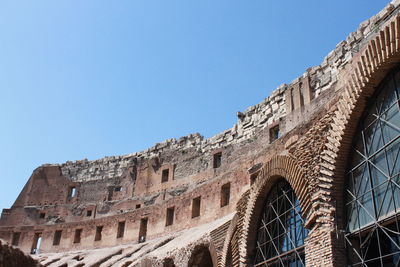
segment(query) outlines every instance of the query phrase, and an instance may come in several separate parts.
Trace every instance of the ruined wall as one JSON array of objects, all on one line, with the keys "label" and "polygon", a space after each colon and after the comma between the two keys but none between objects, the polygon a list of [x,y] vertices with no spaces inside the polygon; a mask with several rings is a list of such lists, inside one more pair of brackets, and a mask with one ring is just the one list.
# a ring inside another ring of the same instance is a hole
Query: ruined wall
[{"label": "ruined wall", "polygon": [[[258,196],[266,192],[262,187],[270,176],[266,175],[269,166],[279,169],[276,174],[292,180],[299,199],[304,203],[302,207],[307,217],[307,227],[316,229],[310,236],[308,244],[318,244],[322,239],[334,245],[333,236],[326,234],[332,229],[333,217],[332,199],[325,190],[327,165],[320,166],[327,155],[321,155],[328,141],[336,105],[342,94],[353,59],[359,55],[359,51],[398,11],[398,1],[394,1],[382,11],[361,25],[359,29],[338,45],[323,61],[321,65],[310,68],[301,76],[289,84],[283,84],[262,102],[237,114],[238,120],[233,127],[207,140],[198,133],[175,139],[170,139],[144,151],[123,156],[108,157],[92,161],[87,160],[69,161],[63,164],[46,164],[35,170],[12,208],[3,211],[0,223],[0,237],[13,243],[26,252],[31,251],[35,236],[39,234],[42,239],[41,252],[55,252],[88,249],[133,243],[137,243],[143,234],[141,225],[143,221],[147,222],[146,240],[154,239],[180,231],[209,223],[237,211],[236,203],[242,198],[237,226],[229,228],[226,224],[212,233],[215,243],[215,255],[221,262],[226,260],[221,250],[230,251],[233,262],[246,262],[251,251],[248,240],[257,218],[252,216],[257,209]],[[311,253],[329,254],[325,261],[332,261],[331,249],[315,246]],[[222,206],[222,186],[230,183],[229,202]],[[233,243],[225,246],[221,244],[221,236],[228,228],[232,231],[232,238],[226,240]],[[193,211],[196,198],[200,198],[200,206],[195,217]],[[56,231],[62,231],[59,244],[54,244]],[[288,165],[289,160],[281,161],[276,158],[291,158],[294,163]],[[168,210],[173,210],[172,221],[168,222]],[[122,237],[118,230],[123,221],[124,225]],[[309,260],[311,264],[320,265],[321,261]],[[77,243],[76,230],[82,230]],[[96,240],[101,225],[100,239]],[[321,213],[321,208],[330,211]],[[242,201],[244,193],[247,201]]]}]

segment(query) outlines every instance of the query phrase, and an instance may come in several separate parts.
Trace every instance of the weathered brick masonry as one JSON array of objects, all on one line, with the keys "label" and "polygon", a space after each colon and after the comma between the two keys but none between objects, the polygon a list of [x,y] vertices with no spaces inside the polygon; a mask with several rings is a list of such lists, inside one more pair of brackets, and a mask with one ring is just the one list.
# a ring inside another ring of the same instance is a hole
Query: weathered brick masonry
[{"label": "weathered brick masonry", "polygon": [[27,253],[36,253],[35,257],[46,266],[254,266],[260,218],[271,190],[277,182],[283,179],[288,182],[298,200],[308,235],[299,250],[304,249],[306,266],[346,266],[348,258],[343,235],[346,223],[344,196],[349,155],[357,126],[368,99],[386,76],[400,62],[400,0],[396,0],[387,5],[379,14],[364,22],[329,54],[319,66],[310,68],[300,77],[289,84],[283,84],[262,102],[237,114],[239,120],[233,127],[207,140],[199,134],[168,140],[145,151],[117,157],[108,157],[93,161],[84,160],[59,164],[45,164],[35,170],[12,207],[3,210],[0,222],[0,237]]}]

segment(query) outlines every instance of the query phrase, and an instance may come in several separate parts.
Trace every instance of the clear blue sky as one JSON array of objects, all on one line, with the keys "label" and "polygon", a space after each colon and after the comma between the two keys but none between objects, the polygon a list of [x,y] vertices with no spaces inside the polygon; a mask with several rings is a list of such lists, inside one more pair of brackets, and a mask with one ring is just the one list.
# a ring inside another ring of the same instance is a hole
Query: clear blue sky
[{"label": "clear blue sky", "polygon": [[35,168],[44,163],[59,163],[86,158],[91,159],[140,151],[166,139],[198,132],[209,137],[231,127],[236,121],[235,113],[261,101],[280,84],[290,82],[311,66],[318,65],[331,50],[363,21],[381,10],[388,2],[383,0],[343,0],[327,1],[315,0],[301,1],[295,0],[283,1],[257,0],[251,1],[223,0],[179,1],[175,0],[83,1],[31,1],[1,0],[0,5],[0,197],[0,208],[10,207]]}]

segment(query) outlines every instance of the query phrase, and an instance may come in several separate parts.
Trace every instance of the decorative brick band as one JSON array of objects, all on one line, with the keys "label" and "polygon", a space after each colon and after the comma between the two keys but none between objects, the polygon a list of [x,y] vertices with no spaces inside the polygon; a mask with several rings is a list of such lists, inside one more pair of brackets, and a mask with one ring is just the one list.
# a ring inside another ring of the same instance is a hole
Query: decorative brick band
[{"label": "decorative brick band", "polygon": [[[228,257],[230,257],[234,258],[233,255],[229,255],[227,254],[232,253],[232,244],[233,240],[232,240],[234,235],[237,230],[238,222],[238,216],[236,213],[235,215],[231,221],[231,222],[226,234],[223,247],[221,254],[221,259],[218,266],[219,267],[230,266],[226,264],[228,263],[229,264],[228,260],[229,261]],[[233,265],[233,262],[232,264],[233,266],[237,266],[238,265]]]}]

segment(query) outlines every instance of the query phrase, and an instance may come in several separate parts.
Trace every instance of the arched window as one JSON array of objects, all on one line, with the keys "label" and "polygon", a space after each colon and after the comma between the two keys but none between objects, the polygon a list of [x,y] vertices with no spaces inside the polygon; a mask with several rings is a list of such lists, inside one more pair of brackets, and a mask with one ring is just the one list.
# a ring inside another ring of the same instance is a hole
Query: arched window
[{"label": "arched window", "polygon": [[368,104],[359,124],[352,149],[345,194],[346,198],[345,209],[347,213],[347,224],[345,238],[348,249],[348,260],[349,266],[400,266],[400,143],[400,108],[399,103],[400,73],[398,69],[391,72],[381,84]]},{"label": "arched window", "polygon": [[304,228],[304,220],[302,217],[300,204],[293,190],[287,181],[282,180],[275,184],[268,194],[259,222],[257,234],[256,251],[254,266],[305,266],[304,247],[304,241],[309,231]]}]

